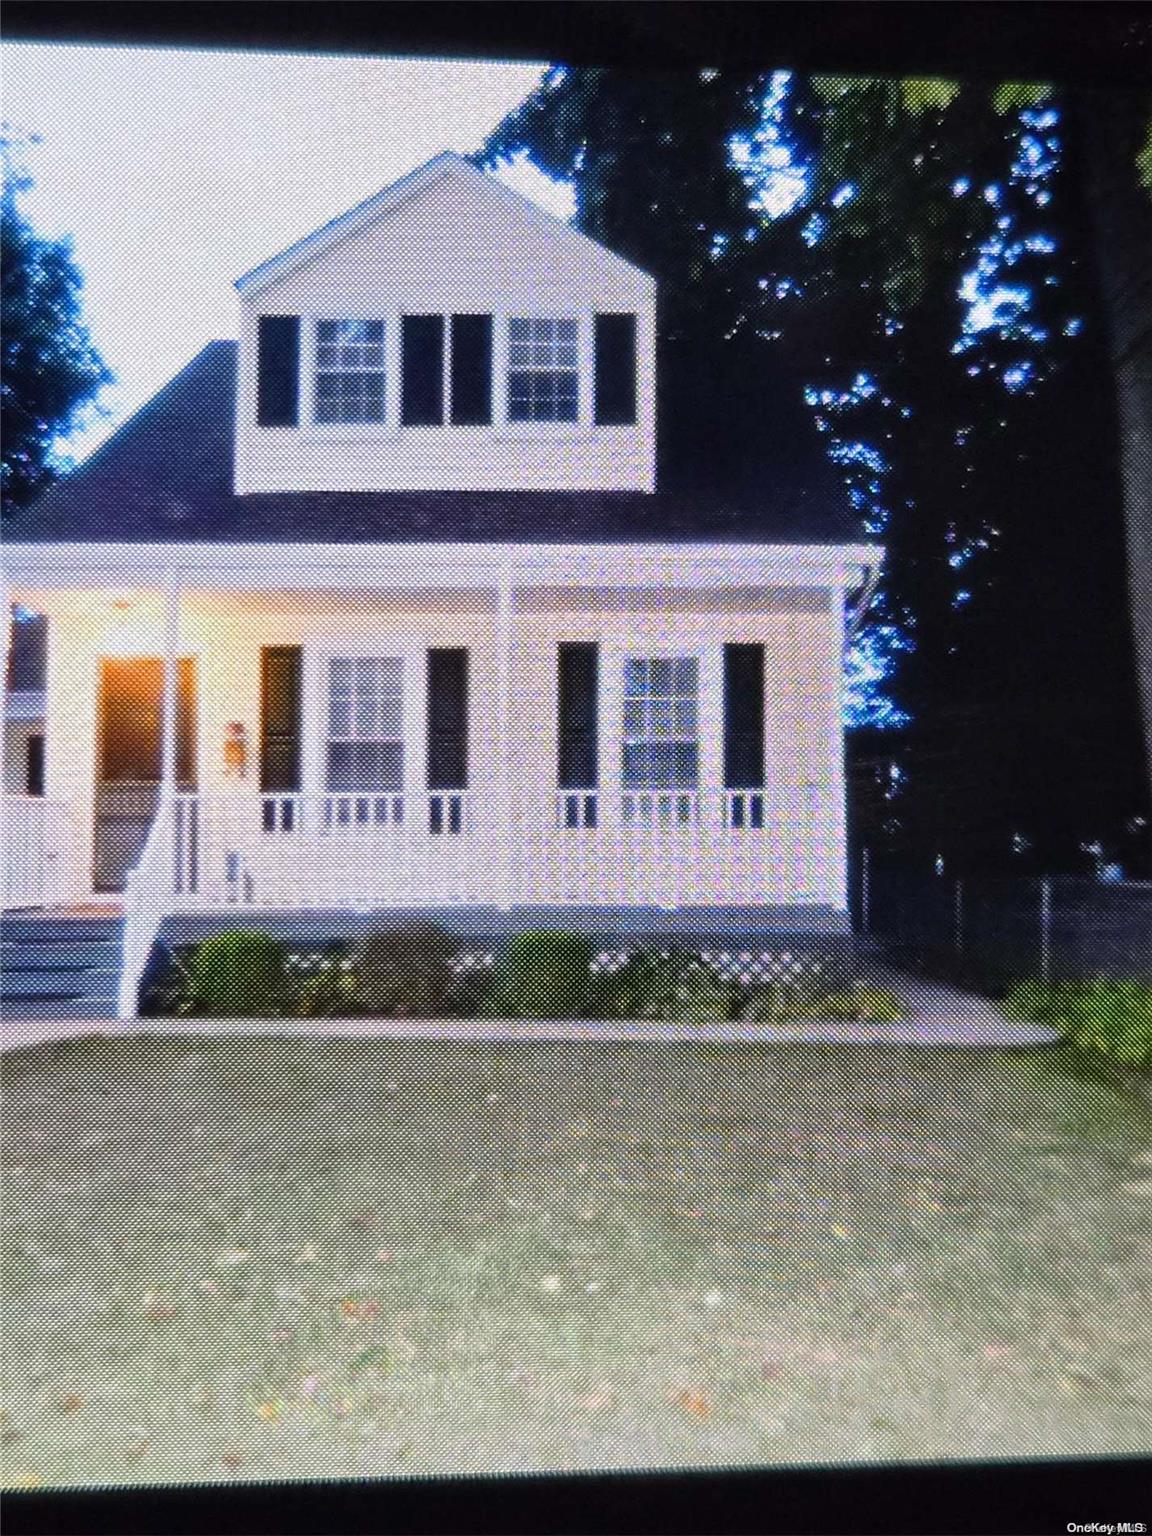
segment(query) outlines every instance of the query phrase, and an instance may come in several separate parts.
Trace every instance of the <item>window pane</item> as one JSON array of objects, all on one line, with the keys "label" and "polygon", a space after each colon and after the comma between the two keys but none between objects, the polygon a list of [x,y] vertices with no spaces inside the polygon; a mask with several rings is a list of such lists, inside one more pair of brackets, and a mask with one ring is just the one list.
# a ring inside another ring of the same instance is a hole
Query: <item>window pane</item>
[{"label": "window pane", "polygon": [[327,780],[328,791],[335,793],[366,791],[399,792],[403,786],[403,746],[401,742],[333,741],[328,745]]},{"label": "window pane", "polygon": [[650,690],[652,695],[656,697],[667,697],[672,693],[673,664],[670,660],[658,658],[652,660],[650,674]]},{"label": "window pane", "polygon": [[657,702],[650,705],[650,734],[657,738],[667,738],[673,736],[675,732],[675,712],[674,707],[671,703]]},{"label": "window pane", "polygon": [[674,690],[679,696],[690,695],[695,695],[697,689],[698,661],[697,657],[677,658],[673,663],[674,675]]},{"label": "window pane", "polygon": [[643,695],[646,691],[647,669],[647,662],[641,658],[627,658],[624,663],[624,688],[626,696],[635,697]]}]

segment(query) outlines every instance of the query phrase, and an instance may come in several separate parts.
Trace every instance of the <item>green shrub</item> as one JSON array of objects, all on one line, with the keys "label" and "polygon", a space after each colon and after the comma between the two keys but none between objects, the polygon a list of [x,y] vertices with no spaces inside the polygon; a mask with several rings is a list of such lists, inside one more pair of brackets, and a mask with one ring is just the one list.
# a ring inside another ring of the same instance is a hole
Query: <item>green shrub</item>
[{"label": "green shrub", "polygon": [[398,1017],[434,1017],[446,1011],[457,980],[451,964],[459,945],[441,926],[426,920],[417,920],[368,934],[351,956],[352,995],[363,1008],[379,1015]]},{"label": "green shrub", "polygon": [[515,1018],[570,1018],[582,1016],[589,999],[594,944],[586,936],[558,930],[524,930],[510,939],[500,955],[489,1008],[494,1015]]},{"label": "green shrub", "polygon": [[1152,984],[1098,979],[1050,984],[1033,980],[1019,983],[1010,990],[1003,1006],[1007,1016],[1050,1025],[1079,1047],[1100,1052],[1122,1066],[1148,1069],[1152,1064]]},{"label": "green shrub", "polygon": [[358,1011],[352,963],[343,945],[331,944],[320,948],[290,953],[285,960],[284,1011],[293,1017],[310,1018],[347,1016]]},{"label": "green shrub", "polygon": [[672,950],[643,950],[629,957],[621,969],[601,980],[599,987],[599,1010],[606,1017],[645,1020],[703,1023],[728,1021],[732,1016],[736,995],[735,987],[721,978],[711,966],[697,956]]},{"label": "green shrub", "polygon": [[788,982],[772,983],[756,988],[741,1011],[740,1017],[748,1022],[770,1023],[809,1020],[832,1020],[854,1022],[899,1022],[903,1016],[900,1003],[891,991],[866,984],[861,984],[830,992],[810,983]]},{"label": "green shrub", "polygon": [[284,959],[282,946],[272,936],[260,931],[234,930],[215,935],[199,943],[192,952],[188,973],[188,987],[194,1011],[216,1017],[271,1017],[279,1011]]}]

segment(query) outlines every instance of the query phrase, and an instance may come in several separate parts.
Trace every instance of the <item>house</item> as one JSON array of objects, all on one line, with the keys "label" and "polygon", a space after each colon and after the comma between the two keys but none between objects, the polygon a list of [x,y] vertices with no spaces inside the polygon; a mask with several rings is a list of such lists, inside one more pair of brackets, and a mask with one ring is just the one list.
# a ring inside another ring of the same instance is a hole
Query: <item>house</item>
[{"label": "house", "polygon": [[806,473],[771,476],[750,500],[656,486],[655,280],[449,152],[239,278],[239,342],[214,341],[96,452],[20,517],[4,549],[5,602],[46,616],[42,795],[6,781],[5,905],[96,924],[105,981],[126,1016],[157,933],[200,933],[241,920],[323,935],[358,914],[394,908],[568,922],[781,936],[848,931],[842,697],[845,616],[867,599],[882,552],[862,539],[813,435]]}]

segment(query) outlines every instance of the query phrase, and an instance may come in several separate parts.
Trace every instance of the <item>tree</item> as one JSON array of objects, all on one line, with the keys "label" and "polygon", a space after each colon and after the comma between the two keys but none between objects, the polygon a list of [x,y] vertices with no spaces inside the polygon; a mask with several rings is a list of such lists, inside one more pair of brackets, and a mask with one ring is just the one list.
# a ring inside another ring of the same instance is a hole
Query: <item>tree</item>
[{"label": "tree", "polygon": [[[1085,277],[1083,201],[1062,160],[1061,107],[1043,87],[680,71],[658,76],[606,70],[554,70],[481,151],[486,161],[525,152],[548,174],[574,183],[579,226],[655,272],[661,282],[661,481],[738,462],[752,478],[769,474],[757,425],[777,408],[780,369],[757,364],[764,351],[787,351],[866,525],[887,547],[886,574],[854,658],[868,685],[864,717],[895,768],[881,813],[899,846],[922,855],[941,850],[985,867],[1011,859],[1015,842],[1034,843],[1045,862],[1075,866],[1077,842],[1112,829],[1134,805],[1128,765],[1127,650],[1114,622],[1120,494],[1109,477],[1108,369],[1095,322],[1100,304]],[[716,401],[740,403],[726,437]],[[1086,540],[1085,502],[1097,509]]]},{"label": "tree", "polygon": [[0,195],[0,280],[2,284],[2,315],[0,321],[0,460],[3,512],[6,517],[33,499],[61,471],[59,445],[112,376],[92,342],[81,314],[82,279],[68,239],[48,240],[36,235],[22,207],[23,196],[33,183],[20,158],[25,141],[5,127],[0,133],[4,183]]},{"label": "tree", "polygon": [[1138,661],[1149,798],[1152,802],[1152,253],[1152,100],[1147,92],[1114,91],[1081,91],[1075,96],[1071,119],[1093,222],[1094,250],[1105,313],[1114,383],[1126,529],[1132,629]]}]

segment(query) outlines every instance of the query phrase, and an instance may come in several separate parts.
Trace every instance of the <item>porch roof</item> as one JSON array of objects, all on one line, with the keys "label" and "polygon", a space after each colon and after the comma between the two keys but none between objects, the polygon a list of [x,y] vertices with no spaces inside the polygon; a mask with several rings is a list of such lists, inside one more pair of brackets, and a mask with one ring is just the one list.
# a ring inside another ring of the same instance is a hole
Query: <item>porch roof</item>
[{"label": "porch roof", "polygon": [[84,463],[11,520],[8,539],[21,544],[429,544],[790,544],[834,546],[859,543],[863,532],[846,496],[814,435],[781,430],[762,489],[743,494],[696,488],[689,491],[470,491],[233,493],[236,343],[212,342]]}]

